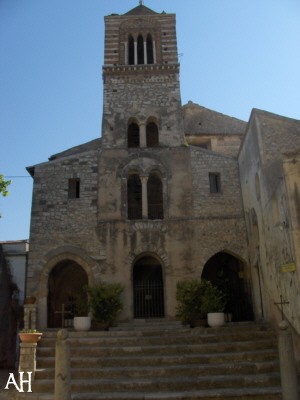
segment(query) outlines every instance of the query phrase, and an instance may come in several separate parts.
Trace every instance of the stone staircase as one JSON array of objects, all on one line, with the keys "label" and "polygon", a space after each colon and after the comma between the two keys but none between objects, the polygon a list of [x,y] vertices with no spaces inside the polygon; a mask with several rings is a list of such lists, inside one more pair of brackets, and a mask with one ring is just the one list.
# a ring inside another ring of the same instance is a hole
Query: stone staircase
[{"label": "stone staircase", "polygon": [[[107,332],[90,332],[84,333],[70,332],[72,395],[72,400],[92,400],[96,399],[115,400],[133,400],[137,399],[154,400],[166,400],[190,399],[213,400],[222,398],[242,400],[247,399],[265,400],[282,399],[280,381],[276,334],[269,325],[249,323],[232,323],[220,328],[185,328],[176,322],[145,321],[128,324],[124,324]],[[54,361],[56,332],[47,332],[38,346],[37,359],[37,372],[30,400],[53,400],[54,386]]]}]

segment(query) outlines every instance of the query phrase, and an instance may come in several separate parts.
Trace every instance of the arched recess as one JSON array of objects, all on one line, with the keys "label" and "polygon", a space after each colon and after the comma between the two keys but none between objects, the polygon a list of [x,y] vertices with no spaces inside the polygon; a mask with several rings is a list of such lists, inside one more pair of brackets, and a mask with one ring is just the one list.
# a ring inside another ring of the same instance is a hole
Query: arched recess
[{"label": "arched recess", "polygon": [[59,262],[51,271],[49,275],[48,286],[47,308],[48,310],[48,328],[72,327],[72,321],[74,314],[76,297],[88,283],[88,276],[84,269],[77,263],[71,260],[66,259],[66,260]]},{"label": "arched recess", "polygon": [[228,300],[225,312],[232,314],[232,321],[244,321],[253,319],[253,314],[251,300],[250,289],[245,279],[243,262],[236,257],[226,252],[219,252],[210,258],[206,263],[202,272],[201,279],[205,279],[211,281],[216,286],[220,288],[226,295]]},{"label": "arched recess", "polygon": [[162,265],[158,258],[152,255],[145,254],[138,257],[133,264],[133,294],[134,318],[157,318],[164,317],[165,314],[164,309],[164,289]]},{"label": "arched recess", "polygon": [[138,125],[136,122],[133,122],[129,123],[127,131],[127,138],[128,148],[136,148],[140,146],[140,130]]},{"label": "arched recess", "polygon": [[67,245],[55,249],[46,254],[44,261],[45,263],[43,268],[40,274],[39,281],[38,304],[38,325],[40,329],[46,329],[48,322],[48,304],[49,282],[49,278],[52,270],[58,265],[66,261],[73,262],[81,267],[85,272],[89,285],[94,283],[94,277],[97,272],[97,262],[87,255],[86,252],[79,248]]},{"label": "arched recess", "polygon": [[146,143],[147,147],[155,147],[159,146],[159,135],[158,128],[156,123],[152,121],[151,121],[147,123],[146,130]]}]

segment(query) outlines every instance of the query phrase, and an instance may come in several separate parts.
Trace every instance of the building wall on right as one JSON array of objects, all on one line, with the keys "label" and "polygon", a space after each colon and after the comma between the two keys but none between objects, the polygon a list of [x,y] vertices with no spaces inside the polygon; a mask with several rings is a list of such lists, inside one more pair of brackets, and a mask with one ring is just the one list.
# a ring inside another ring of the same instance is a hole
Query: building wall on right
[{"label": "building wall on right", "polygon": [[280,296],[290,304],[283,305],[285,316],[296,332],[300,335],[300,234],[300,127],[300,121],[287,118],[259,110],[253,110],[246,131],[240,150],[238,158],[240,171],[240,178],[249,244],[250,265],[253,287],[253,301],[256,318],[264,318],[277,321],[281,320],[281,308],[276,303],[280,302]]}]

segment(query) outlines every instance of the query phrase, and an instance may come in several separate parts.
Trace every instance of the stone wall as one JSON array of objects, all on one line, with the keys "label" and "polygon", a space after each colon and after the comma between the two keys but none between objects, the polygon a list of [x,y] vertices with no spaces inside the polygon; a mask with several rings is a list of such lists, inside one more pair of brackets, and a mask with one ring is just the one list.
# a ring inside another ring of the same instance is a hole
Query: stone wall
[{"label": "stone wall", "polygon": [[[250,251],[250,257],[253,274],[254,291],[261,300],[263,307],[262,314],[268,319],[275,319],[280,318],[280,310],[275,308],[274,303],[280,301],[280,295],[290,303],[284,309],[286,317],[299,334],[300,328],[298,315],[299,305],[299,267],[294,249],[291,245],[294,241],[295,233],[291,229],[295,220],[291,221],[290,204],[294,204],[293,192],[295,183],[290,188],[289,168],[283,169],[283,152],[296,148],[300,145],[299,122],[254,109],[239,156],[240,176],[247,223]],[[294,264],[295,271],[285,270],[285,265]],[[259,308],[259,299],[257,299],[256,312]]]},{"label": "stone wall", "polygon": [[135,118],[139,124],[146,123],[149,118],[153,118],[157,122],[159,133],[159,142],[161,146],[177,146],[183,144],[183,135],[182,114],[180,104],[180,93],[178,77],[178,68],[169,66],[161,67],[138,66],[136,67],[128,67],[123,73],[112,69],[106,72],[104,90],[104,107],[102,133],[104,148],[119,147],[127,148],[127,129],[130,119]]},{"label": "stone wall", "polygon": [[[243,218],[243,209],[239,176],[239,170],[237,161],[233,158],[225,157],[219,154],[213,153],[204,149],[194,147],[190,147],[191,156],[192,176],[193,188],[194,210],[195,217],[234,217]],[[220,193],[210,193],[209,177],[209,173],[220,173],[221,190]]]}]

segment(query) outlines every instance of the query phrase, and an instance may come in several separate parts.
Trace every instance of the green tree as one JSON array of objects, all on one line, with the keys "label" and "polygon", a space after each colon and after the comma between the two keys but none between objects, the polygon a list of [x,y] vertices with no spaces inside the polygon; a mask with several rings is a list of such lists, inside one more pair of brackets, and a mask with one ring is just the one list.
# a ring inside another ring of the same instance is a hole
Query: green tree
[{"label": "green tree", "polygon": [[[5,195],[6,197],[9,193],[7,189],[11,182],[10,180],[5,180],[3,175],[1,173],[0,175],[0,194],[5,197]],[[1,215],[0,213],[0,217],[1,219]]]}]

